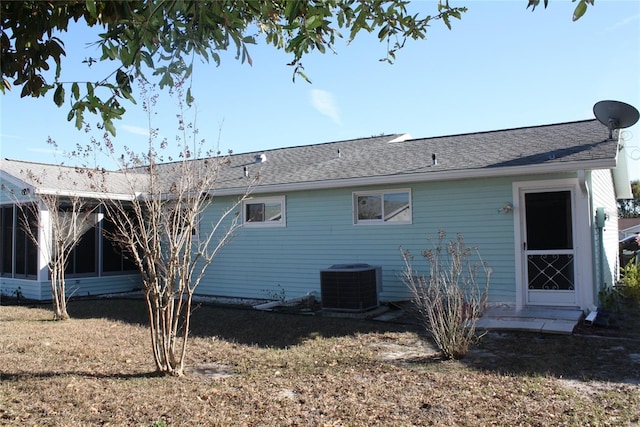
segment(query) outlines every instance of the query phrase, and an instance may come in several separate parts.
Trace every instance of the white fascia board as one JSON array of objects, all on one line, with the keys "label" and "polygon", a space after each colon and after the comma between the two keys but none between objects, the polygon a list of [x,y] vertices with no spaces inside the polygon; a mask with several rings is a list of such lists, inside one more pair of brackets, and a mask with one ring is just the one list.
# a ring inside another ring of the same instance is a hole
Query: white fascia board
[{"label": "white fascia board", "polygon": [[[581,170],[606,169],[611,169],[615,167],[615,160],[610,159],[562,163],[556,163],[545,165],[505,167],[418,173],[402,174],[368,177],[328,180],[294,183],[266,185],[256,185],[250,193],[255,194],[326,189],[380,185],[403,184],[418,182],[431,182],[483,178],[529,175],[534,174],[569,173]],[[244,194],[245,188],[231,188],[229,189],[215,189],[209,192],[215,196],[227,196]]]},{"label": "white fascia board", "polygon": [[88,199],[107,200],[121,200],[128,201],[133,200],[139,196],[139,194],[133,195],[128,194],[110,193],[66,190],[56,189],[38,189],[35,194],[48,195],[52,195],[72,197],[79,197]]}]

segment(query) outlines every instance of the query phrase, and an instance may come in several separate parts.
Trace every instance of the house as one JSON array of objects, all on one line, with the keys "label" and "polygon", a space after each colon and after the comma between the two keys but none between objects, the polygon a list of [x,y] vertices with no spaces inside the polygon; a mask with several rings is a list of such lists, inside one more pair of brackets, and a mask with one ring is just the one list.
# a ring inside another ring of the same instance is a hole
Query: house
[{"label": "house", "polygon": [[[624,162],[618,164],[620,143],[616,135],[610,139],[608,129],[596,120],[582,121],[478,133],[416,139],[398,134],[232,155],[212,192],[216,202],[200,221],[201,229],[214,221],[221,211],[246,190],[248,180],[259,174],[260,180],[242,207],[243,227],[212,263],[196,292],[203,295],[249,298],[268,298],[276,293],[290,299],[313,293],[322,296],[321,273],[336,265],[356,270],[368,266],[377,267],[376,297],[381,301],[407,300],[410,294],[399,276],[403,267],[400,246],[418,255],[432,244],[428,239],[444,229],[452,239],[460,232],[469,245],[477,246],[484,261],[492,268],[489,302],[522,308],[532,306],[592,309],[597,305],[598,291],[616,281],[618,274],[618,235],[616,198],[629,198],[630,186]],[[18,285],[25,296],[47,300],[49,288],[44,258],[26,250],[27,242],[22,242],[16,227],[12,201],[4,196],[2,200],[2,263],[0,289],[6,295],[16,291]],[[92,270],[71,272],[71,290],[76,296],[128,290],[138,285],[132,273],[96,232],[94,237],[83,241],[82,258],[89,258],[88,246],[93,247]],[[29,197],[41,191],[68,190],[56,182],[40,186],[21,177],[18,171],[27,167],[52,168],[4,159],[1,168],[2,183]],[[121,268],[108,272],[103,265],[109,256]],[[103,197],[84,187],[87,197]],[[25,269],[21,262],[28,258],[34,264]]]}]

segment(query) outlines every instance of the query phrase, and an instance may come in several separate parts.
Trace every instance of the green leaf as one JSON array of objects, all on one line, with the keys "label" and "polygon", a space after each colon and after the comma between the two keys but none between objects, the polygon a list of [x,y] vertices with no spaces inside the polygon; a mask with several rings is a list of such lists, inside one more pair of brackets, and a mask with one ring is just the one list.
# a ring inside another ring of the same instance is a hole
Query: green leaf
[{"label": "green leaf", "polygon": [[191,75],[193,70],[193,63],[190,63],[186,68],[184,71],[183,77],[184,79],[188,79]]},{"label": "green leaf", "polygon": [[286,19],[290,22],[294,21],[297,17],[299,12],[300,5],[300,1],[298,0],[291,0],[286,2],[285,15]]},{"label": "green leaf", "polygon": [[60,84],[58,84],[56,89],[54,93],[54,103],[59,107],[63,105],[64,101],[65,92],[63,86]]},{"label": "green leaf", "polygon": [[193,103],[194,99],[191,93],[191,89],[190,86],[187,90],[186,97],[186,102],[189,107],[191,107],[192,103]]},{"label": "green leaf", "polygon": [[21,98],[23,97],[30,96],[31,94],[30,88],[28,84],[24,84],[21,93]]},{"label": "green leaf", "polygon": [[135,105],[137,103],[135,99],[131,94],[130,91],[124,88],[121,88],[121,94],[127,99]]},{"label": "green leaf", "polygon": [[316,15],[311,15],[313,16],[308,17],[305,22],[305,26],[308,30],[312,30],[316,28],[322,24],[322,19]]},{"label": "green leaf", "polygon": [[116,57],[116,50],[114,46],[110,43],[104,43],[106,44],[102,44],[102,55],[101,60],[107,59],[114,60]]},{"label": "green leaf", "polygon": [[90,16],[95,18],[97,15],[96,4],[94,0],[86,0],[85,3],[87,9],[90,15]]},{"label": "green leaf", "polygon": [[75,112],[72,108],[68,113],[67,120],[70,121],[74,118],[75,114]]},{"label": "green leaf", "polygon": [[79,91],[79,86],[77,82],[74,82],[72,85],[72,94],[75,100],[78,100],[80,96]]},{"label": "green leaf", "polygon": [[[295,75],[297,75],[303,78],[306,82],[311,84],[312,82],[305,73],[299,70],[295,72]],[[295,78],[294,76],[294,80],[295,82]]]},{"label": "green leaf", "polygon": [[442,17],[442,19],[444,23],[450,31],[452,29],[451,26],[450,19],[449,21],[449,16],[447,14],[443,14]]},{"label": "green leaf", "polygon": [[159,87],[162,89],[165,86],[173,87],[174,83],[173,79],[170,74],[167,71],[162,77],[159,83]]},{"label": "green leaf", "polygon": [[378,34],[378,39],[382,41],[383,40],[385,40],[389,33],[389,25],[386,25],[382,27]]},{"label": "green leaf", "polygon": [[116,130],[114,125],[112,121],[108,119],[104,121],[104,126],[106,131],[108,131],[112,136],[116,136]]},{"label": "green leaf", "polygon": [[124,88],[128,86],[129,84],[129,79],[126,73],[124,72],[120,69],[119,68],[116,72],[116,83],[117,81],[119,87]]},{"label": "green leaf", "polygon": [[345,27],[344,26],[345,20],[345,16],[343,12],[339,12],[341,13],[338,13],[337,18],[338,26],[341,28]]},{"label": "green leaf", "polygon": [[149,53],[150,52],[145,51],[141,51],[140,54],[140,56],[142,60],[149,68],[153,69],[154,67],[153,59]]},{"label": "green leaf", "polygon": [[574,11],[573,17],[573,21],[576,21],[582,17],[585,13],[587,9],[587,5],[585,0],[580,0],[579,4],[577,6]]},{"label": "green leaf", "polygon": [[80,130],[83,126],[83,113],[81,107],[78,107],[76,110],[76,116],[75,127]]}]

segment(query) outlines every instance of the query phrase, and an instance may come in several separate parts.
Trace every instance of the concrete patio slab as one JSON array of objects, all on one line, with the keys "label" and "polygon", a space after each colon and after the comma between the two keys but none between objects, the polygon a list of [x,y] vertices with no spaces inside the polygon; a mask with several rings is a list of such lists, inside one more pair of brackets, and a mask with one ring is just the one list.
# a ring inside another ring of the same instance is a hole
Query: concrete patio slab
[{"label": "concrete patio slab", "polygon": [[583,311],[575,309],[565,309],[541,307],[528,307],[521,310],[516,310],[515,307],[505,306],[497,306],[495,307],[489,307],[477,323],[477,327],[481,329],[496,330],[510,330],[527,331],[557,334],[571,334],[578,321],[582,318]]}]

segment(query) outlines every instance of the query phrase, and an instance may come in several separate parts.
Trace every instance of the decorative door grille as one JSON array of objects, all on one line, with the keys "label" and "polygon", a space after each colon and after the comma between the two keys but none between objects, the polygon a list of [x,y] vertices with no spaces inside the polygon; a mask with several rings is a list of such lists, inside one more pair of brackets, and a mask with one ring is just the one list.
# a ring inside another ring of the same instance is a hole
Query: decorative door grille
[{"label": "decorative door grille", "polygon": [[527,287],[531,290],[575,290],[574,275],[574,254],[530,254],[527,256],[528,274],[529,281]]}]

